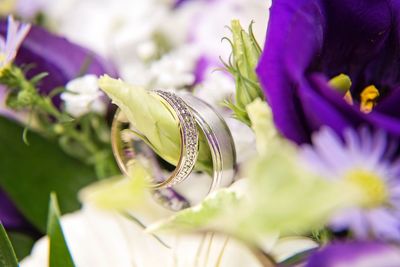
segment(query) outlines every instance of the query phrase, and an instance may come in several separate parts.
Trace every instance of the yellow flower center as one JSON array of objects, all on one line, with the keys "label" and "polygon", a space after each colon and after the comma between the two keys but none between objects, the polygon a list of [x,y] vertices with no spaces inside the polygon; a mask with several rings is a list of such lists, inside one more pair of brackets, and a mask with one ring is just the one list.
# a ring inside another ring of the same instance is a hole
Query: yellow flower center
[{"label": "yellow flower center", "polygon": [[0,76],[1,76],[5,68],[7,68],[9,64],[5,64],[6,58],[5,54],[0,52]]},{"label": "yellow flower center", "polygon": [[0,66],[4,64],[6,59],[6,55],[4,53],[0,52]]},{"label": "yellow flower center", "polygon": [[389,194],[386,186],[383,180],[376,174],[372,172],[361,170],[351,170],[346,175],[346,180],[351,183],[358,187],[361,191],[363,195],[363,202],[366,208],[371,208],[376,207],[381,205],[385,203],[388,199]]},{"label": "yellow flower center", "polygon": [[11,13],[13,13],[14,10],[16,5],[16,0],[2,0],[0,3],[0,15],[4,15],[3,16],[7,15]]}]

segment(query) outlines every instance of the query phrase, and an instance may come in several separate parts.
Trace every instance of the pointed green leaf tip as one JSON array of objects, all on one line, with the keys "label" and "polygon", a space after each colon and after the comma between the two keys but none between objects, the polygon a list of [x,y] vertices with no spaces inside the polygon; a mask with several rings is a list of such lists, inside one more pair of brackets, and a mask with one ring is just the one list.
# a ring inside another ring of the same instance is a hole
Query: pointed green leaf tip
[{"label": "pointed green leaf tip", "polygon": [[49,267],[76,267],[73,261],[66,242],[61,225],[59,217],[60,217],[60,213],[57,198],[55,193],[51,193],[50,197],[49,210],[47,232],[50,242],[49,261]]},{"label": "pointed green leaf tip", "polygon": [[238,20],[232,20],[231,24],[232,38],[230,41],[232,48],[232,55],[229,64],[225,64],[229,72],[234,76],[236,85],[236,98],[234,104],[228,102],[227,106],[232,109],[236,117],[236,118],[250,126],[250,121],[247,115],[246,106],[251,103],[256,99],[259,98],[263,99],[263,94],[260,87],[255,70],[261,54],[261,49],[256,40],[253,34],[252,27],[252,23],[249,27],[248,32],[243,29]]},{"label": "pointed green leaf tip", "polygon": [[4,228],[2,224],[0,222],[0,266],[5,267],[18,267],[18,261],[15,254],[10,241]]},{"label": "pointed green leaf tip", "polygon": [[[119,79],[117,80],[106,75],[99,78],[99,86],[112,100],[122,111],[127,117],[130,122],[147,140],[146,140],[158,155],[171,164],[176,165],[179,159],[180,153],[180,138],[179,125],[167,107],[156,97],[141,87],[129,85]],[[212,162],[208,145],[203,134],[200,130],[200,135],[199,154],[195,169],[211,173],[212,167]]]},{"label": "pointed green leaf tip", "polygon": [[[181,211],[168,218],[150,225],[145,231],[153,233],[155,232],[182,231],[198,231],[207,228],[209,223],[219,218],[223,218],[226,212],[237,207],[239,203],[240,199],[237,193],[229,189],[221,189],[208,197],[198,205]],[[224,220],[223,222],[218,222],[222,225],[227,225],[228,221]],[[224,218],[230,217],[228,215]]]},{"label": "pointed green leaf tip", "polygon": [[139,158],[131,161],[128,167],[128,175],[125,177],[117,177],[106,179],[96,183],[92,184],[80,192],[81,200],[85,203],[92,203],[103,209],[110,210],[124,211],[129,210],[135,210],[139,206],[143,206],[143,201],[144,203],[146,193],[149,187],[149,183],[151,180],[149,167],[149,163]]}]

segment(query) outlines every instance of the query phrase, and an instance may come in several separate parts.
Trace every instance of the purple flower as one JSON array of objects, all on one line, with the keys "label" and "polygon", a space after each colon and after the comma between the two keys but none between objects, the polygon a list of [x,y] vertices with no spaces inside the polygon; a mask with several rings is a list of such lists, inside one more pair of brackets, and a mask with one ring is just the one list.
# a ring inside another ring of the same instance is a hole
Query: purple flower
[{"label": "purple flower", "polygon": [[354,206],[342,211],[334,216],[330,225],[336,230],[342,230],[349,229],[358,239],[368,239],[372,238],[400,242],[400,160],[391,160],[392,154],[396,151],[397,143],[390,140],[384,132],[379,131],[372,135],[365,127],[357,133],[350,128],[344,131],[344,141],[340,138],[329,128],[322,128],[320,132],[314,134],[312,140],[313,146],[307,145],[302,148],[302,155],[313,169],[323,177],[334,180],[342,181],[348,186],[353,187],[359,191],[359,202]]},{"label": "purple flower", "polygon": [[[272,109],[276,125],[284,136],[298,143],[310,142],[310,134],[326,124],[341,135],[346,127],[356,128],[364,124],[382,129],[394,136],[400,137],[400,70],[399,66],[400,56],[400,19],[400,2],[391,0],[386,1],[376,0],[273,0],[264,51],[257,68],[258,75],[268,101]],[[351,106],[343,99],[343,95],[330,86],[328,81],[341,74],[347,74],[352,82],[350,90],[354,102]],[[371,85],[376,87],[380,95],[372,112],[367,114],[360,111],[361,93]]]},{"label": "purple flower", "polygon": [[0,36],[0,70],[8,65],[12,63],[16,56],[19,48],[28,33],[30,29],[30,24],[22,24],[14,20],[12,16],[9,16],[7,22],[7,34],[6,38]]},{"label": "purple flower", "polygon": [[[64,38],[51,33],[40,27],[36,26],[32,26],[30,31],[21,46],[15,59],[15,64],[20,65],[34,65],[28,72],[26,76],[31,77],[46,71],[49,75],[42,80],[39,86],[43,93],[47,93],[57,87],[66,85],[71,80],[83,74],[92,74],[101,75],[106,73],[112,76],[116,76],[116,72],[112,64],[89,50],[73,43]],[[0,22],[0,36],[6,36],[7,24],[4,20]],[[55,102],[60,102],[58,97]]]},{"label": "purple flower", "polygon": [[388,244],[367,242],[353,242],[351,243],[340,243],[328,245],[328,246],[313,254],[305,265],[305,267],[344,267],[348,266],[355,267],[396,267],[400,266],[400,248]]}]

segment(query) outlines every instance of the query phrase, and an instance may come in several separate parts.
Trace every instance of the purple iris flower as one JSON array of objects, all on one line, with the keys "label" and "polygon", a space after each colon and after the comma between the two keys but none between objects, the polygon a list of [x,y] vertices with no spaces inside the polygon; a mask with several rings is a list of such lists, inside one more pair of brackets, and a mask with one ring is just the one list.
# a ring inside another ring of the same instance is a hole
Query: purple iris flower
[{"label": "purple iris flower", "polygon": [[351,243],[342,243],[332,244],[315,253],[310,257],[308,262],[304,267],[342,267],[347,266],[358,267],[396,267],[400,266],[400,248],[388,244],[367,242],[364,243],[360,242],[353,242]]},{"label": "purple iris flower", "polygon": [[[80,75],[87,74],[92,74],[101,75],[106,73],[112,76],[116,76],[116,72],[112,64],[89,50],[73,43],[64,38],[51,33],[40,27],[36,26],[32,26],[26,38],[22,44],[14,61],[16,65],[32,65],[32,67],[27,73],[28,78],[32,77],[43,72],[50,74],[41,81],[39,88],[43,93],[48,93],[55,88],[61,86],[65,86],[66,83]],[[7,21],[3,19],[0,23],[0,35],[6,36],[7,26]],[[54,100],[58,104],[60,101],[58,97]]]},{"label": "purple iris flower", "polygon": [[[309,142],[311,134],[325,124],[341,135],[346,127],[358,128],[362,124],[382,129],[396,137],[400,137],[400,46],[400,2],[393,0],[281,0],[273,0],[264,51],[257,68],[258,75],[268,101],[272,109],[276,125],[284,136],[298,143]],[[350,90],[354,100],[354,105],[348,104],[340,93],[330,86],[328,81],[342,73],[348,75],[352,82]],[[360,111],[360,93],[370,85],[374,85],[379,91],[380,96],[372,113],[366,114]]]}]

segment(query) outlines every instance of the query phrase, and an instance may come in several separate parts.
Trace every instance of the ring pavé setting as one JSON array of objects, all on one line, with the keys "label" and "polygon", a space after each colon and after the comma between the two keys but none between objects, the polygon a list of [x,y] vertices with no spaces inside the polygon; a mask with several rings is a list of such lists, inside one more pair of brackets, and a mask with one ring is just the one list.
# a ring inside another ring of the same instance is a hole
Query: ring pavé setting
[{"label": "ring pav\u00e9 setting", "polygon": [[[161,91],[152,91],[152,93],[159,97],[170,111],[172,115],[178,122],[180,129],[180,139],[181,143],[180,148],[180,155],[177,166],[170,176],[166,178],[156,177],[151,185],[152,188],[156,189],[170,187],[183,181],[189,176],[195,165],[197,159],[198,151],[199,134],[194,116],[184,101],[179,97],[173,93]],[[123,123],[127,124],[128,123],[121,111],[117,111],[112,126],[112,146],[114,155],[120,168],[124,174],[128,174],[128,165],[129,161],[137,157],[137,152],[133,146],[132,146],[121,136]],[[138,131],[132,129],[134,133]]]}]

